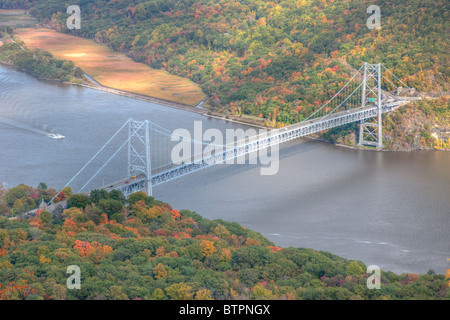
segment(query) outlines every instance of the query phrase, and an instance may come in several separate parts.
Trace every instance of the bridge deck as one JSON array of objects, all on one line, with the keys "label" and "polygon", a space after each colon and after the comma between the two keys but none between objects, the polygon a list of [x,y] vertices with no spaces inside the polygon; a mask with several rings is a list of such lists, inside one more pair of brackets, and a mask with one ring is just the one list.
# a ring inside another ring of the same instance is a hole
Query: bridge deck
[{"label": "bridge deck", "polygon": [[[152,170],[151,185],[155,186],[220,163],[224,163],[228,160],[254,152],[259,150],[265,148],[304,136],[350,123],[368,119],[377,116],[378,112],[378,107],[372,103],[363,107],[346,110],[281,128],[258,134],[224,146],[222,150],[206,156],[202,155],[186,159],[182,164],[169,164]],[[145,190],[144,186],[147,182],[146,174],[141,174],[115,182],[107,186],[101,188],[109,191],[115,189],[121,190],[127,196],[134,192],[141,190]],[[389,112],[406,101],[403,99],[396,99],[389,95],[385,95],[383,99],[382,112],[384,113]]]}]

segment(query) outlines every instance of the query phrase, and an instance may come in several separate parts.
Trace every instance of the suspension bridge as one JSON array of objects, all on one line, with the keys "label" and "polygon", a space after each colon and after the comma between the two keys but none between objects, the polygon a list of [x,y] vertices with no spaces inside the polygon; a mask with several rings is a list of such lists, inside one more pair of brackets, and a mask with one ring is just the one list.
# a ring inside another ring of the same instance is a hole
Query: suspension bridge
[{"label": "suspension bridge", "polygon": [[[158,153],[157,145],[163,139],[174,141],[172,132],[148,120],[140,121],[129,119],[75,175],[63,188],[70,185],[103,150],[126,128],[128,132],[128,137],[111,156],[84,184],[79,192],[85,192],[90,183],[121,150],[128,149],[127,175],[125,179],[96,188],[109,191],[114,190],[119,190],[126,196],[138,191],[143,191],[152,196],[152,189],[164,183],[221,163],[226,163],[230,160],[295,139],[340,126],[356,122],[360,122],[359,144],[372,146],[378,148],[383,148],[382,123],[382,115],[395,109],[411,98],[401,97],[391,91],[398,89],[400,84],[407,88],[405,84],[381,64],[374,64],[364,63],[343,87],[319,108],[301,122],[275,130],[257,134],[224,145],[214,145],[214,150],[207,154],[203,153],[187,156],[178,162],[168,161],[163,164],[156,162],[151,151],[155,148]],[[194,140],[189,137],[178,135],[175,140],[182,141],[187,141],[193,145],[204,145],[204,142]]]}]

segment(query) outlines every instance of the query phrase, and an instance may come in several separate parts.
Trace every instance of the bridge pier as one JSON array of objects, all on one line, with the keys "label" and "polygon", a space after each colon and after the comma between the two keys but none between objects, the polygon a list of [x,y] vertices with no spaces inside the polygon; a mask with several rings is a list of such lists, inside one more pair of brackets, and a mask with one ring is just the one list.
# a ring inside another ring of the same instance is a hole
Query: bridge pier
[{"label": "bridge pier", "polygon": [[125,189],[130,189],[130,192],[126,192],[127,196],[132,193],[137,191],[138,189],[146,192],[148,196],[152,196],[152,180],[151,173],[152,168],[151,163],[149,123],[147,120],[142,122],[131,120],[130,119],[128,133],[129,137],[128,142],[128,178],[136,176],[143,173],[145,177],[144,183],[137,186],[131,184]]},{"label": "bridge pier", "polygon": [[381,70],[381,63],[377,64],[368,64],[367,61],[364,65],[364,75],[362,91],[362,99],[361,104],[363,108],[368,104],[373,104],[377,106],[378,112],[377,116],[368,120],[370,121],[361,120],[360,125],[359,140],[358,145],[365,145],[374,146],[378,149],[383,149],[382,136],[382,100],[381,77],[382,77]]}]

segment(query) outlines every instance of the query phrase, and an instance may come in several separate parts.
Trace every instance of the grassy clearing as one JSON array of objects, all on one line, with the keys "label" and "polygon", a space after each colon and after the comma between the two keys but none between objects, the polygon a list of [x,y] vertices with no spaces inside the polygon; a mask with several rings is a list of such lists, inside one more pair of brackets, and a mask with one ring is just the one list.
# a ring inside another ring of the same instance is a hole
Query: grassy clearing
[{"label": "grassy clearing", "polygon": [[153,69],[144,64],[135,62],[125,55],[113,51],[107,47],[98,44],[91,40],[81,38],[60,33],[53,30],[42,28],[25,28],[16,30],[15,34],[23,40],[29,48],[40,48],[51,52],[56,58],[74,61],[75,65],[81,68],[90,76],[102,85],[109,87],[189,105],[196,105],[206,97],[200,87],[188,79],[172,75],[163,70]]}]

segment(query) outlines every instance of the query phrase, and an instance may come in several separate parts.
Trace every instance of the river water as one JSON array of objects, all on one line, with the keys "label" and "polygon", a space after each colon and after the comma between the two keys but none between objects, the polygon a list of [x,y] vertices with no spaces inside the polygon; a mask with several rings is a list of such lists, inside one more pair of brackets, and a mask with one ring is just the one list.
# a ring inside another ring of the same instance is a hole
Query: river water
[{"label": "river water", "polygon": [[[401,153],[352,150],[306,139],[299,139],[283,144],[280,149],[279,173],[271,176],[260,175],[260,165],[219,165],[156,187],[153,192],[155,198],[170,203],[174,208],[192,210],[207,218],[234,221],[261,233],[279,246],[306,247],[329,252],[398,273],[407,272],[425,273],[430,269],[443,274],[450,265],[450,233],[450,152],[419,152]],[[87,88],[62,86],[41,81],[8,67],[0,66],[0,180],[9,188],[21,183],[34,186],[42,181],[55,188],[64,186],[73,176],[122,125],[128,119],[149,120],[167,129],[186,128],[192,130],[195,121],[202,121],[203,128],[233,129],[246,127],[239,124],[219,120],[192,113]],[[88,187],[92,188],[124,178],[126,174],[127,153],[122,151]],[[71,185],[76,193],[84,183],[127,137],[124,131],[105,151],[106,156],[99,156]],[[166,153],[165,144],[151,149],[155,162],[165,162],[157,156]],[[66,138],[62,140],[51,139],[47,133],[62,133]]]}]

